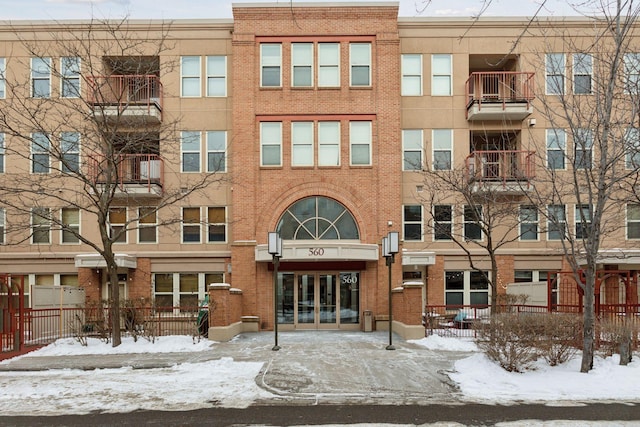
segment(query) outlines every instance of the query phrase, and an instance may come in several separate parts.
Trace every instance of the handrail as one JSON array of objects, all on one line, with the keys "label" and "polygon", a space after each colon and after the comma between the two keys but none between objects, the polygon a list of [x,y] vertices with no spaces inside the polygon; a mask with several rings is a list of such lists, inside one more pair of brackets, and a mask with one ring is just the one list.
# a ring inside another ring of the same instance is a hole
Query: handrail
[{"label": "handrail", "polygon": [[470,181],[477,181],[500,182],[506,185],[507,182],[528,181],[535,177],[535,164],[534,159],[535,151],[519,150],[478,150],[470,153],[465,160],[467,179]]},{"label": "handrail", "polygon": [[[114,157],[113,162],[116,169],[114,177],[118,186],[123,189],[129,184],[146,185],[150,193],[151,191],[151,186],[156,185],[163,186],[164,170],[164,161],[158,154],[120,154]],[[100,183],[106,183],[107,179],[105,172],[109,166],[106,157],[93,157],[89,163],[89,174],[92,178],[93,182]]]},{"label": "handrail", "polygon": [[535,97],[534,91],[535,73],[531,72],[499,71],[491,72],[472,72],[465,84],[465,93],[467,94],[468,106],[475,104],[481,109],[483,103],[488,104],[502,104],[503,111],[509,103],[526,103],[528,109],[530,103]]},{"label": "handrail", "polygon": [[162,112],[163,96],[163,86],[158,76],[154,75],[110,75],[108,76],[91,76],[87,77],[87,98],[89,103],[95,105],[115,105],[122,111],[131,106],[145,106],[150,114],[152,106]]}]

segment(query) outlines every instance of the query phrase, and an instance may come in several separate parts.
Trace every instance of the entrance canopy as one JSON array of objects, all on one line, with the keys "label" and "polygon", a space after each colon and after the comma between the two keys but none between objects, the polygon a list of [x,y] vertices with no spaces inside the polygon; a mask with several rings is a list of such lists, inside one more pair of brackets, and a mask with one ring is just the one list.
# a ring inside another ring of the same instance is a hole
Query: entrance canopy
[{"label": "entrance canopy", "polygon": [[[75,256],[75,268],[107,268],[106,262],[102,256],[96,253],[91,253],[89,254],[79,254]],[[137,268],[137,257],[126,254],[115,254],[115,260],[118,267],[127,268]]]},{"label": "entrance canopy", "polygon": [[[355,242],[335,241],[283,241],[282,261],[376,261],[379,257],[379,246],[376,244],[364,244]],[[257,245],[255,251],[255,260],[258,262],[268,262],[272,261],[272,256],[268,253],[266,244],[261,245]]]}]

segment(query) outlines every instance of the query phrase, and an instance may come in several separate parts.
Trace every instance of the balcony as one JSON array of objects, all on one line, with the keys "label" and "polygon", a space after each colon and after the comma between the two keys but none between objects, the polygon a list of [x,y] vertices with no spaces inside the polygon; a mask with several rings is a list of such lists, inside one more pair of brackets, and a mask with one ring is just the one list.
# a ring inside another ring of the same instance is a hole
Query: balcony
[{"label": "balcony", "polygon": [[129,123],[160,123],[162,119],[163,88],[158,76],[152,75],[112,75],[105,76],[88,77],[88,102],[92,105],[95,116],[107,120],[125,120]]},{"label": "balcony", "polygon": [[493,120],[505,121],[503,120],[521,121],[532,113],[531,102],[534,98],[534,72],[518,72],[496,71],[494,72],[472,72],[466,83],[467,105],[467,121]]},{"label": "balcony", "polygon": [[[110,179],[117,185],[116,197],[124,197],[157,198],[162,196],[164,169],[163,159],[159,156],[154,154],[120,154],[115,159],[115,167],[116,171],[115,178]],[[108,184],[109,176],[104,172],[109,169],[107,159],[93,158],[89,165],[89,175],[97,186]]]},{"label": "balcony", "polygon": [[468,181],[472,186],[472,192],[494,192],[501,195],[521,195],[532,189],[532,180],[535,176],[535,151],[509,150],[501,151],[473,151],[466,159],[466,170]]}]

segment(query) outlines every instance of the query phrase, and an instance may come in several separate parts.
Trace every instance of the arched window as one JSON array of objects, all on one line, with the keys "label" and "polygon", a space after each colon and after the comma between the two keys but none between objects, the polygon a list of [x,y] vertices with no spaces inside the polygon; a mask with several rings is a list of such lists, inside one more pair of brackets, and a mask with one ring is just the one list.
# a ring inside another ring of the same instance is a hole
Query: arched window
[{"label": "arched window", "polygon": [[298,201],[288,208],[278,222],[277,229],[284,240],[359,240],[359,233],[356,222],[352,215],[344,206],[335,200],[324,197],[309,197]]}]

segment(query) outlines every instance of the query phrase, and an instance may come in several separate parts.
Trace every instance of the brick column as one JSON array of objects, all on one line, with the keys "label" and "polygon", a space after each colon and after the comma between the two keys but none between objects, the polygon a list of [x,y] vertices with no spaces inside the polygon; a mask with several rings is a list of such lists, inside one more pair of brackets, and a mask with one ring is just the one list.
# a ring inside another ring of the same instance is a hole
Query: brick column
[{"label": "brick column", "polygon": [[209,288],[209,294],[210,300],[209,305],[210,309],[209,326],[212,327],[226,326],[230,325],[230,316],[232,309],[230,305],[230,292],[231,286],[228,284],[222,283],[220,284],[212,284]]}]

